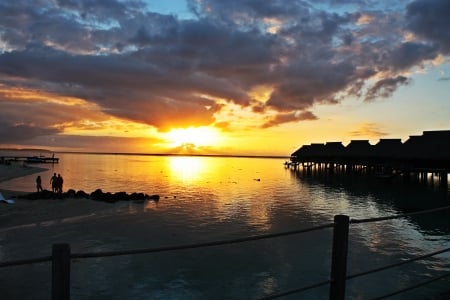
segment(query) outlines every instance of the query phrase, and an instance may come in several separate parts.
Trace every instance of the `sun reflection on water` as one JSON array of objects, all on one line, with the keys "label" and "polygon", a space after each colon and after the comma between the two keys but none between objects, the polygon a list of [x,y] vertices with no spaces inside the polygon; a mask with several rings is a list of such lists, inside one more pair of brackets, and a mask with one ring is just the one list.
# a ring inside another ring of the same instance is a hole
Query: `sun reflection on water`
[{"label": "sun reflection on water", "polygon": [[176,157],[170,157],[169,162],[170,170],[173,177],[180,179],[183,183],[197,181],[201,178],[201,174],[205,171],[206,165],[204,160],[199,157],[178,156]]}]

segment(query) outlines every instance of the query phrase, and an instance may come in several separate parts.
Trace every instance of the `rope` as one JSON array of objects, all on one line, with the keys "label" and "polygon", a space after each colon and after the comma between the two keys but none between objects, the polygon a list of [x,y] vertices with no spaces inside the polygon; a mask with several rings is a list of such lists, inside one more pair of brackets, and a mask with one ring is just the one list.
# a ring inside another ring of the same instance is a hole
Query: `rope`
[{"label": "rope", "polygon": [[11,266],[15,266],[31,264],[45,262],[52,261],[52,256],[47,256],[43,257],[30,259],[19,260],[7,262],[0,262],[0,268],[5,267]]},{"label": "rope", "polygon": [[300,288],[276,294],[274,294],[257,299],[260,300],[266,300],[279,298],[285,296],[291,295],[291,294],[303,292],[307,290],[315,288],[326,285],[331,283],[331,280],[326,280],[328,281],[325,281],[314,284]]},{"label": "rope", "polygon": [[361,223],[375,222],[393,219],[401,218],[409,216],[423,214],[435,212],[450,209],[450,206],[445,206],[447,207],[442,207],[433,209],[425,210],[414,212],[398,215],[383,217],[364,219],[352,219],[351,218],[350,223],[356,224]]},{"label": "rope", "polygon": [[402,289],[396,291],[391,293],[380,296],[376,298],[370,299],[373,300],[378,300],[387,298],[398,294],[403,293],[416,288],[423,286],[442,279],[446,277],[450,276],[450,272],[447,273],[439,276],[438,276],[426,281],[421,282],[415,285]]},{"label": "rope", "polygon": [[410,259],[397,263],[378,268],[363,272],[350,275],[346,277],[347,280],[377,272],[392,268],[399,266],[426,258],[449,251],[450,251],[450,247],[444,249],[433,252],[420,256]]},{"label": "rope", "polygon": [[70,258],[88,258],[126,255],[139,254],[172,251],[190,249],[208,247],[240,243],[278,237],[291,235],[309,232],[326,228],[331,228],[335,224],[332,223],[309,228],[284,232],[278,233],[260,235],[234,239],[201,243],[191,244],[176,246],[171,246],[155,248],[150,248],[136,249],[117,251],[112,251],[92,253],[75,253],[71,254]]},{"label": "rope", "polygon": [[[151,253],[199,248],[233,244],[291,235],[305,233],[322,229],[334,227],[334,223],[330,223],[314,227],[304,229],[268,234],[259,235],[233,239],[184,245],[178,246],[171,246],[155,248],[149,248],[91,253],[72,253],[69,258],[83,258],[106,257],[137,254]],[[350,279],[395,267],[426,258],[449,251],[450,248],[446,248],[401,262],[394,264],[351,275],[347,276],[346,279]],[[450,206],[437,208],[399,215],[391,216],[367,219],[353,219],[349,222],[355,224],[362,223],[375,222],[406,217],[408,216],[428,213],[450,209]],[[331,280],[328,280],[300,288],[266,296],[259,299],[263,300],[270,299],[274,299],[315,288],[331,283]],[[31,264],[52,261],[53,256],[47,256],[38,258],[12,261],[8,262],[0,262],[0,268],[5,267]],[[450,276],[450,273],[448,273],[432,279],[404,289],[373,299],[374,300],[383,299],[430,283],[441,279]]]}]

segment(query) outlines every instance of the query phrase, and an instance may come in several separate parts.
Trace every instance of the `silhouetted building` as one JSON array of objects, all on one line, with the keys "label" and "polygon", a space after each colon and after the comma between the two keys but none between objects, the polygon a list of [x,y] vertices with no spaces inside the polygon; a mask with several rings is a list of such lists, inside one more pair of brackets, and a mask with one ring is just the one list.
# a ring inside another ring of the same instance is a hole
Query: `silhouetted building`
[{"label": "silhouetted building", "polygon": [[422,136],[410,136],[408,140],[402,143],[400,139],[382,139],[375,145],[371,145],[368,140],[353,140],[345,147],[339,142],[328,142],[324,144],[317,143],[309,145],[304,145],[291,154],[291,159],[292,165],[305,164],[309,166],[316,164],[320,166],[324,163],[328,166],[332,166],[339,165],[346,169],[354,170],[356,165],[361,166],[366,170],[373,171],[380,170],[399,173],[420,172],[434,172],[442,174],[446,174],[450,172],[450,130],[445,130],[441,131],[424,131]]}]

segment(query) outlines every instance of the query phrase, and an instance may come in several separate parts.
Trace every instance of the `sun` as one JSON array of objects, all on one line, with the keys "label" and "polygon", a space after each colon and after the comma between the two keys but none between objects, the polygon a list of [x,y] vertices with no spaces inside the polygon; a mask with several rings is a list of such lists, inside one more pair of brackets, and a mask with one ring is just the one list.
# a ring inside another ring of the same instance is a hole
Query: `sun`
[{"label": "sun", "polygon": [[167,133],[165,137],[168,142],[173,146],[182,146],[187,145],[197,147],[216,146],[220,141],[220,132],[216,129],[209,127],[190,127],[188,128],[181,128],[173,129]]}]

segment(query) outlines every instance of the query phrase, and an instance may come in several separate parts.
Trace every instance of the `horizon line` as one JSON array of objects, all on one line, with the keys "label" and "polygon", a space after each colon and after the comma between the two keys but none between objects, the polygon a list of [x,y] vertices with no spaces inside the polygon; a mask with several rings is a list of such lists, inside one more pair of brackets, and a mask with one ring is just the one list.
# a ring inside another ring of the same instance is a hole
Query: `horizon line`
[{"label": "horizon line", "polygon": [[265,155],[235,154],[211,154],[189,153],[154,153],[132,152],[111,152],[99,151],[101,152],[93,151],[71,151],[67,150],[63,151],[53,151],[48,149],[32,148],[0,148],[0,151],[32,151],[39,152],[39,151],[51,153],[83,154],[104,155],[125,155],[148,156],[186,156],[209,157],[227,157],[250,158],[290,158],[290,155]]}]

